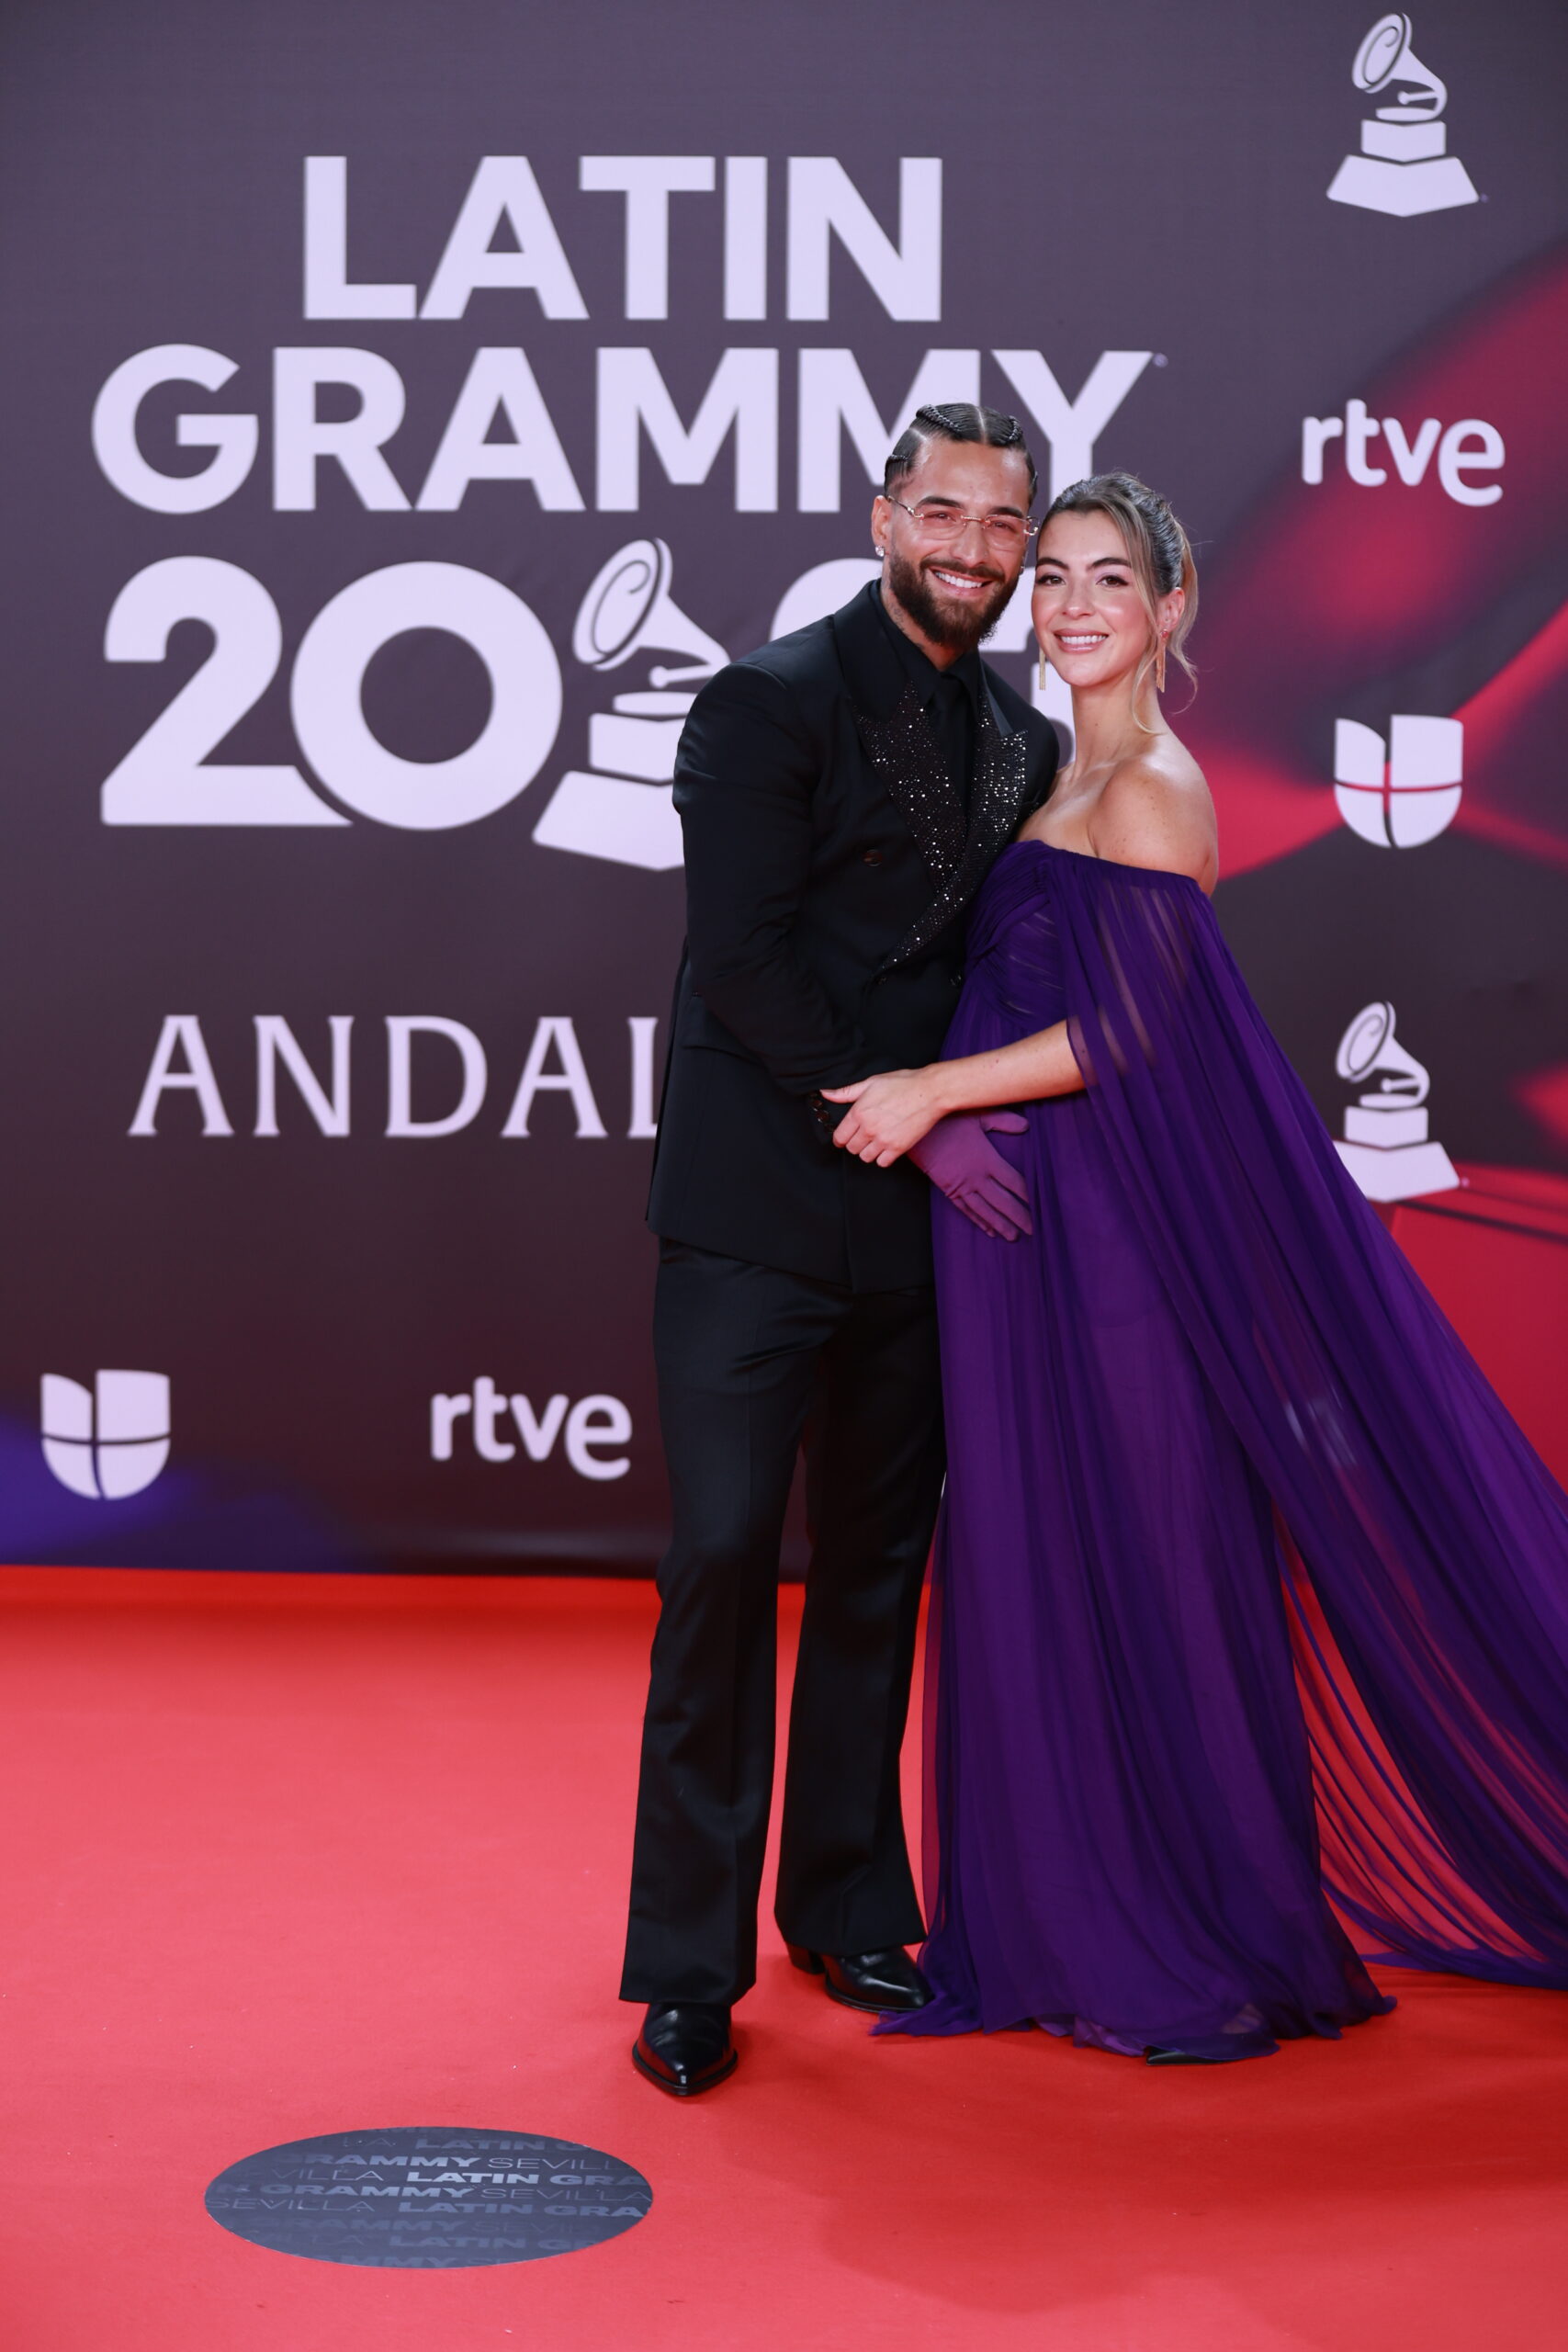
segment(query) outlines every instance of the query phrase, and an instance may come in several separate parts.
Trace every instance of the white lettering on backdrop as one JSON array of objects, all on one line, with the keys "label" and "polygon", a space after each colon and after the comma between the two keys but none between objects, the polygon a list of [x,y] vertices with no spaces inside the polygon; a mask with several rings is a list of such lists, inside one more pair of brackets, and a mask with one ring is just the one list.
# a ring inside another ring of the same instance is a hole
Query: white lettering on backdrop
[{"label": "white lettering on backdrop", "polygon": [[[455,511],[475,481],[532,482],[543,511],[582,511],[582,492],[525,348],[511,345],[477,350],[422,485],[412,499],[386,452],[404,420],[403,379],[388,358],[355,346],[278,346],[273,354],[272,503],[277,511],[315,512],[321,466],[334,465],[363,508],[378,513]],[[807,346],[796,354],[798,512],[841,512],[841,443],[847,435],[869,487],[879,482],[886,452],[915,408],[931,401],[977,401],[987,356],[1001,375],[992,398],[1020,407],[1045,451],[1053,491],[1092,471],[1094,444],[1150,362],[1150,351],[1102,351],[1076,396],[1067,394],[1040,350],[933,348],[922,354],[906,395],[884,413],[851,349]],[[727,442],[732,442],[736,512],[772,512],[777,508],[780,351],[768,345],[724,349],[687,424],[682,420],[654,352],[645,345],[599,347],[593,401],[596,504],[600,512],[636,512],[642,503],[640,457],[644,439],[671,487],[706,483]],[[240,372],[235,362],[204,346],[167,344],[136,355],[110,374],[94,408],[93,447],[103,473],[127,500],[157,512],[195,513],[222,504],[243,486],[262,444],[257,413],[182,413],[175,422],[177,446],[211,446],[214,458],[197,475],[166,475],[152,465],[137,441],[137,418],[147,393],[168,383],[220,390]],[[1438,468],[1499,465],[1502,447],[1492,427],[1469,421],[1449,429]],[[317,395],[322,386],[347,388],[360,403],[349,419],[321,420]],[[1307,421],[1320,434],[1306,462],[1321,464],[1322,436],[1345,430],[1339,419]],[[497,443],[485,438],[500,414],[515,437]],[[1465,435],[1492,436],[1476,453],[1460,447]],[[1468,501],[1491,503],[1495,488]]]},{"label": "white lettering on backdrop", "polygon": [[566,1394],[552,1395],[538,1413],[527,1395],[507,1395],[490,1375],[480,1375],[468,1392],[433,1395],[430,1400],[430,1456],[438,1463],[453,1460],[456,1427],[465,1421],[471,1431],[473,1452],[482,1462],[505,1463],[516,1459],[520,1446],[526,1460],[538,1464],[549,1459],[558,1438],[563,1438],[566,1459],[576,1475],[591,1480],[614,1480],[625,1475],[630,1465],[628,1455],[601,1456],[595,1448],[626,1444],[633,1435],[632,1417],[622,1400],[605,1394],[589,1395],[570,1407]]},{"label": "white lettering on backdrop", "polygon": [[[385,1117],[378,1129],[389,1139],[441,1139],[472,1127],[490,1095],[491,1061],[482,1040],[468,1024],[443,1014],[386,1015]],[[327,1016],[327,1055],[306,1046],[287,1016],[270,1013],[254,1015],[254,1137],[276,1139],[281,1133],[345,1138],[354,1131],[353,1015]],[[504,1140],[530,1139],[539,1129],[559,1137],[566,1117],[577,1140],[604,1140],[609,1134],[599,1104],[611,1101],[601,1067],[597,1091],[572,1016],[537,1017],[500,1134]],[[134,1137],[233,1137],[237,1132],[223,1096],[200,1014],[167,1014],[162,1023],[128,1132]],[[627,1106],[626,1139],[651,1140],[657,1133],[657,1015],[627,1016],[623,1101]],[[170,1097],[193,1096],[192,1109],[160,1122]],[[539,1107],[539,1097],[565,1095],[570,1111]],[[239,1102],[239,1073],[227,1074],[230,1102]],[[285,1096],[280,1077],[294,1090]]]},{"label": "white lettering on backdrop", "polygon": [[[1023,411],[1053,491],[1093,469],[1095,442],[1150,362],[1148,351],[1103,351],[1073,395],[1039,350],[930,347],[878,368],[874,390],[852,349],[749,345],[719,350],[702,390],[675,398],[652,347],[607,342],[592,352],[592,371],[551,406],[521,342],[475,348],[421,481],[400,451],[409,401],[404,374],[388,355],[359,344],[277,345],[269,355],[270,399],[258,398],[257,365],[182,340],[138,351],[111,370],[93,407],[91,443],[103,477],[132,505],[172,515],[206,514],[239,495],[260,469],[277,513],[316,514],[325,482],[378,515],[450,514],[496,485],[524,485],[545,513],[597,512],[637,513],[656,473],[662,493],[731,477],[737,514],[777,513],[781,488],[781,356],[791,363],[795,410],[792,492],[800,514],[838,514],[878,481],[886,450],[914,408],[931,401],[989,399]],[[491,816],[523,792],[551,754],[561,715],[561,665],[547,628],[508,584],[461,564],[391,564],[348,583],[303,630],[288,685],[298,762],[219,764],[209,757],[274,683],[285,634],[269,590],[235,563],[173,553],[138,571],[114,600],[104,639],[109,662],[162,662],[180,622],[205,623],[214,640],[207,660],[119,761],[102,786],[102,821],[112,826],[344,826],[357,817],[408,830],[446,829]],[[870,199],[837,157],[682,156],[581,156],[575,188],[552,209],[528,157],[483,156],[452,220],[429,284],[355,277],[348,159],[304,159],[302,315],[309,322],[459,323],[476,293],[520,299],[532,334],[590,315],[569,247],[579,220],[601,235],[606,198],[617,202],[626,321],[668,319],[672,254],[701,204],[722,208],[722,283],[714,287],[715,315],[754,322],[777,315],[816,325],[852,286],[899,324],[940,321],[943,268],[942,160],[898,158],[896,191]],[[365,719],[360,691],[369,661],[398,635],[439,628],[468,642],[490,673],[491,714],[475,741],[447,760],[407,761],[380,743]],[[173,446],[209,453],[194,472],[166,472],[141,424],[148,397],[172,386],[190,392],[173,418]],[[782,187],[782,285],[770,281],[769,231],[775,175]],[[1439,471],[1487,462],[1444,441]],[[586,370],[590,355],[573,339],[572,366]]]},{"label": "white lettering on backdrop", "polygon": [[[404,422],[404,383],[389,357],[357,346],[279,346],[273,356],[272,496],[278,511],[314,511],[320,463],[335,464],[363,505],[375,512],[452,511],[475,480],[531,481],[545,510],[580,511],[583,498],[525,349],[513,344],[478,350],[417,499],[385,452]],[[526,298],[543,321],[582,321],[589,313],[559,231],[526,156],[481,158],[422,302],[413,281],[367,283],[350,277],[347,158],[314,155],[304,162],[303,315],[308,321],[461,321],[476,290],[503,290]],[[705,482],[724,440],[735,436],[737,511],[771,511],[776,503],[779,351],[752,346],[722,352],[690,424],[682,422],[650,350],[610,345],[597,352],[595,474],[601,508],[622,513],[638,503],[638,440],[646,435],[671,485]],[[886,227],[837,157],[789,157],[785,175],[785,319],[816,323],[830,317],[835,258],[852,267],[892,322],[929,322],[942,317],[942,164],[939,158],[900,158],[896,232]],[[716,198],[724,209],[722,318],[760,322],[768,316],[769,159],[682,156],[582,156],[578,193],[622,197],[625,319],[666,320],[674,198]],[[178,382],[215,394],[238,372],[238,363],[199,344],[166,343],[135,354],[110,373],[95,405],[92,445],[104,475],[128,500],[163,513],[201,513],[232,497],[250,475],[261,441],[256,411],[177,415],[175,446],[211,447],[211,461],[196,474],[167,475],[148,459],[136,436],[141,406],[150,390]],[[846,432],[872,482],[898,423],[926,399],[978,399],[980,352],[928,350],[890,420],[877,408],[851,352],[808,348],[798,352],[800,511],[838,511],[840,441]],[[1105,352],[1073,401],[1038,351],[997,350],[993,361],[1049,445],[1058,484],[1092,465],[1092,443],[1147,364],[1149,353]],[[349,388],[359,405],[348,419],[321,419],[316,394],[322,386]],[[501,444],[484,438],[500,413],[515,438]]]},{"label": "white lettering on backdrop", "polygon": [[1504,495],[1501,482],[1476,484],[1466,478],[1472,473],[1493,473],[1504,467],[1506,453],[1503,438],[1493,424],[1475,418],[1461,419],[1444,429],[1438,418],[1426,418],[1411,435],[1398,418],[1373,419],[1361,399],[1348,399],[1343,416],[1303,418],[1301,479],[1311,487],[1323,484],[1326,454],[1331,444],[1341,446],[1346,477],[1359,487],[1380,488],[1390,480],[1389,467],[1375,462],[1371,445],[1380,438],[1397,481],[1408,488],[1421,484],[1436,455],[1437,478],[1444,492],[1456,503],[1474,507],[1495,504]]},{"label": "white lettering on backdrop", "polygon": [[[561,702],[560,667],[548,636],[530,608],[504,584],[467,566],[412,562],[365,574],[331,599],[306,631],[295,657],[289,701],[297,739],[321,780],[348,808],[406,831],[448,829],[493,814],[523,791],[547,758],[558,729]],[[163,662],[175,624],[190,618],[208,624],[215,641],[207,660],[120,761],[102,786],[102,822],[110,825],[254,826],[339,825],[351,821],[317,796],[296,765],[218,764],[208,757],[270,685],[282,652],[282,629],[276,605],[261,583],[236,566],[213,558],[169,557],[136,574],[118,595],[109,616],[104,650],[109,662]],[[361,688],[371,657],[394,637],[423,627],[457,635],[474,650],[489,672],[492,708],[478,738],[464,750],[443,761],[409,761],[386,749],[364,720]]]}]

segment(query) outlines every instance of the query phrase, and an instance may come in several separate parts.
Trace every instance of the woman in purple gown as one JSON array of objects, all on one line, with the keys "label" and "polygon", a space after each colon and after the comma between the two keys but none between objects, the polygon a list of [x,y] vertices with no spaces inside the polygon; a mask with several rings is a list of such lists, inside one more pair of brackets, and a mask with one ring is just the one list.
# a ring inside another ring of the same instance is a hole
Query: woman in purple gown
[{"label": "woman in purple gown", "polygon": [[849,1087],[838,1143],[884,1165],[981,1106],[1018,1105],[1025,1130],[1000,1142],[1025,1182],[1033,1231],[1009,1242],[933,1196],[950,1467],[937,1554],[928,1673],[928,2006],[898,2029],[939,2034],[1025,2023],[1155,2061],[1241,2059],[1309,2032],[1327,2036],[1388,2008],[1359,1955],[1529,1984],[1568,1986],[1568,1504],[1359,1191],[1245,987],[1207,903],[1218,870],[1213,807],[1201,773],[1162,719],[1157,695],[1195,611],[1188,543],[1165,502],[1127,475],[1105,475],[1058,497],[1042,528],[1033,615],[1042,650],[1072,686],[1077,753],[1046,805],[998,862],[973,912],[967,985],[941,1064]]}]

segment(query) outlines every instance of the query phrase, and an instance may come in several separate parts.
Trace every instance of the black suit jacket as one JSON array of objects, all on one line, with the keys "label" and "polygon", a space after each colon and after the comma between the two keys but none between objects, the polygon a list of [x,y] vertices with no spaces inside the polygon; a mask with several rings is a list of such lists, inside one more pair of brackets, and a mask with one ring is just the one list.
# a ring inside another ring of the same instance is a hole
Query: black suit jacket
[{"label": "black suit jacket", "polygon": [[1049,792],[1058,754],[1050,723],[988,669],[966,820],[961,782],[951,776],[876,606],[874,584],[836,615],[768,645],[721,671],[700,693],[681,737],[673,786],[686,851],[687,937],[677,985],[648,1221],[661,1237],[864,1291],[901,1287],[931,1280],[930,1185],[909,1161],[881,1170],[836,1149],[811,1104],[817,1091],[885,1069],[922,1065],[938,1057],[961,987],[964,910],[997,854]]}]

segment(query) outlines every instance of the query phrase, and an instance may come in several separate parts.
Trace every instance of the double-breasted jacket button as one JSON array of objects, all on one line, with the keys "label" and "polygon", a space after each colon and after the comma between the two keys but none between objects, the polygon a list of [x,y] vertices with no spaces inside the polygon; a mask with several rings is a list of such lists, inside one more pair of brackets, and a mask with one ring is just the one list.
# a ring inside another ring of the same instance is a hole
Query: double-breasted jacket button
[{"label": "double-breasted jacket button", "polygon": [[863,861],[868,866],[879,866],[883,862],[883,854],[879,850],[872,849],[863,853]]}]

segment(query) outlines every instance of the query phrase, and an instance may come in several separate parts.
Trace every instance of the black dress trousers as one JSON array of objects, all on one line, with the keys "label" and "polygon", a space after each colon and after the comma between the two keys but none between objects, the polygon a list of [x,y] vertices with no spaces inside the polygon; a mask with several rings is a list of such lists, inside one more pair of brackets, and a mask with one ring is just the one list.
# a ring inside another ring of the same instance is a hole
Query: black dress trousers
[{"label": "black dress trousers", "polygon": [[658,1574],[661,1603],[645,1724],[623,1998],[734,2002],[755,1980],[758,1905],[774,1768],[777,1575],[783,1524],[795,1459],[805,1442],[812,1550],[792,1704],[776,1912],[785,1939],[839,1954],[915,1941],[924,1933],[903,1835],[898,1770],[921,1586],[944,1471],[934,1293],[930,1286],[865,1293],[666,1240],[661,1246],[654,1330],[662,1430],[671,1483],[673,1537]]}]

